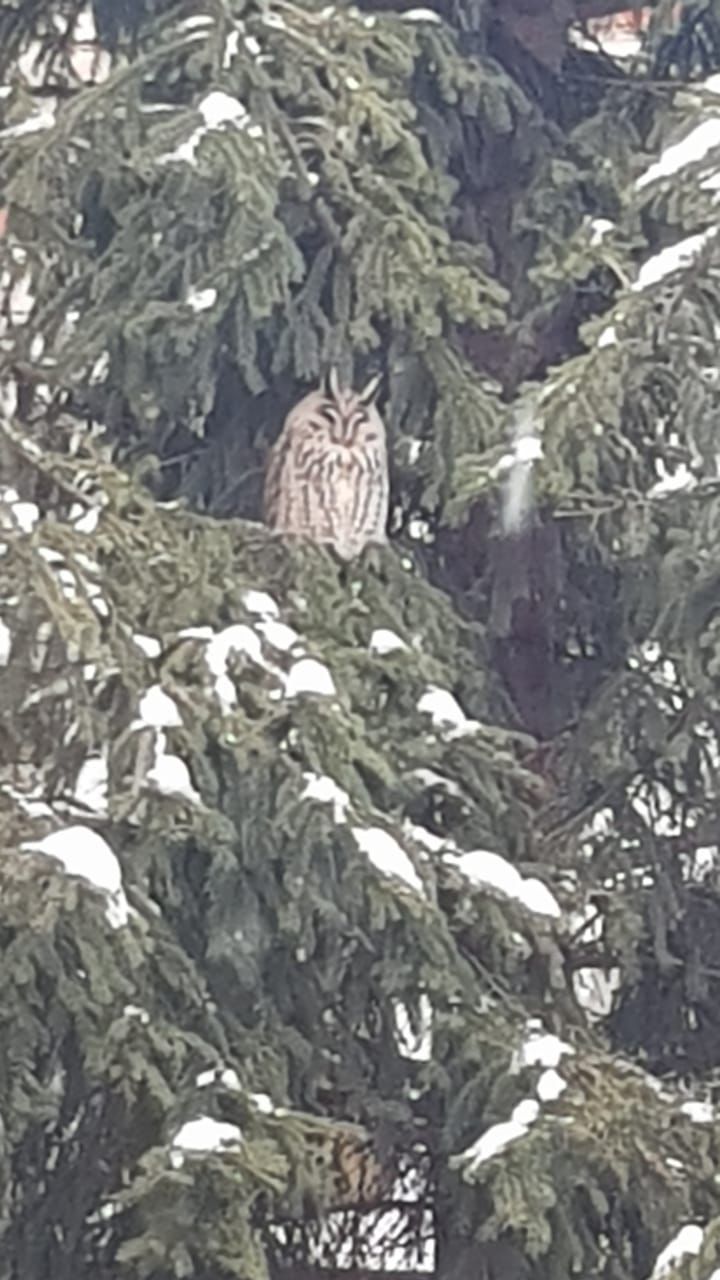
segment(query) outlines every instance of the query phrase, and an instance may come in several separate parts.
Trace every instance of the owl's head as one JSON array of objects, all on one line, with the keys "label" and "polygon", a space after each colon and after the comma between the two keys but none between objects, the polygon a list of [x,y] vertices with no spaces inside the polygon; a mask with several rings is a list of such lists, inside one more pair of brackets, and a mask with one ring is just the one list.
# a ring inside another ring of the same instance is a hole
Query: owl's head
[{"label": "owl's head", "polygon": [[384,427],[375,404],[375,400],[381,379],[379,375],[373,376],[360,392],[341,385],[334,367],[320,391],[315,396],[313,419],[321,425],[332,444],[350,447],[358,443],[371,443],[384,437]]}]

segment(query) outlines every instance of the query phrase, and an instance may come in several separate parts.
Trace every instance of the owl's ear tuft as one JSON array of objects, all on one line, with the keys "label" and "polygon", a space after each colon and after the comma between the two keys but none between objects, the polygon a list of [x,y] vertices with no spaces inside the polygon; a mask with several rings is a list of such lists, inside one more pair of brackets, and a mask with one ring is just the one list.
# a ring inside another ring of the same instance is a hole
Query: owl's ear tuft
[{"label": "owl's ear tuft", "polygon": [[337,368],[332,366],[327,377],[324,389],[333,399],[338,399],[340,392],[340,386]]},{"label": "owl's ear tuft", "polygon": [[382,378],[381,373],[373,376],[359,394],[357,399],[364,405],[368,405],[372,403],[376,397]]}]

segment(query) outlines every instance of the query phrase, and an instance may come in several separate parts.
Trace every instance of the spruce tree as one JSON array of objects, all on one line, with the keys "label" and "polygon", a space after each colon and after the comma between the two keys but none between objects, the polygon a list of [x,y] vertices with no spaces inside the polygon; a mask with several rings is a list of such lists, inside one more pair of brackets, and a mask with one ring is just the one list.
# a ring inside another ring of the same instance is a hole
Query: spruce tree
[{"label": "spruce tree", "polygon": [[[720,1060],[719,750],[720,682],[718,414],[718,35],[713,6],[653,20],[636,60],[618,63],[554,9],[447,0],[424,9],[367,0],[357,7],[311,0],[94,0],[92,46],[77,54],[90,14],[77,0],[9,0],[0,7],[0,329],[0,938],[0,1276],[15,1280],[255,1280],[353,1268],[510,1280],[707,1280],[720,1264],[716,1067]],[[334,365],[349,384],[381,372],[392,463],[390,544],[345,565],[328,550],[273,537],[260,518],[263,463],[289,407]]]}]

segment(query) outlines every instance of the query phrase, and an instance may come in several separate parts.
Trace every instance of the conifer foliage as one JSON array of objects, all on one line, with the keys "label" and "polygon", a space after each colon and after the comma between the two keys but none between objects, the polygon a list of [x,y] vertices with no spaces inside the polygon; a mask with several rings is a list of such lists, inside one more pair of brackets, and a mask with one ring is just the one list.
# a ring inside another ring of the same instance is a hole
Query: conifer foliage
[{"label": "conifer foliage", "polygon": [[[712,20],[653,25],[635,62],[619,64],[555,14],[551,47],[511,4],[329,5],[319,0],[95,0],[8,0],[0,6],[0,190],[7,215],[0,246],[0,1277],[16,1280],[253,1280],[348,1268],[542,1280],[709,1279],[720,1265],[716,1071],[720,1062],[718,529],[719,132],[712,41],[699,60],[679,55]],[[275,538],[258,520],[264,461],[289,406],[333,366],[355,385],[380,372],[392,467],[390,544],[346,565],[325,549]]]}]

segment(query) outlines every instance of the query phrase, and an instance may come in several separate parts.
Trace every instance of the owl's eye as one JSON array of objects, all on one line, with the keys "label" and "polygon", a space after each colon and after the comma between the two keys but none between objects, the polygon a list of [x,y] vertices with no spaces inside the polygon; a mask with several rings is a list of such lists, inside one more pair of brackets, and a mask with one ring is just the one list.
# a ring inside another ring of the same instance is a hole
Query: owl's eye
[{"label": "owl's eye", "polygon": [[314,431],[326,431],[328,426],[333,424],[334,420],[334,414],[332,410],[329,406],[321,406],[308,416],[307,423]]}]

